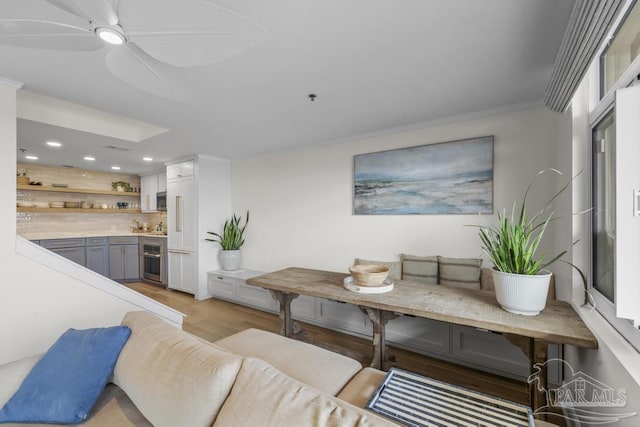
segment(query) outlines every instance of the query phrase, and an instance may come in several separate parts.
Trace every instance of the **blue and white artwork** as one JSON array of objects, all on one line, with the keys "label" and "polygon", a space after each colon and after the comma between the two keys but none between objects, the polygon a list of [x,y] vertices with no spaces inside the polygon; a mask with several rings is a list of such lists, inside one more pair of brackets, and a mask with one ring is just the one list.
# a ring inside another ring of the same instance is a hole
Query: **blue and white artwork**
[{"label": "blue and white artwork", "polygon": [[354,156],[354,213],[363,215],[400,214],[493,214],[493,136],[483,137],[358,155]]}]

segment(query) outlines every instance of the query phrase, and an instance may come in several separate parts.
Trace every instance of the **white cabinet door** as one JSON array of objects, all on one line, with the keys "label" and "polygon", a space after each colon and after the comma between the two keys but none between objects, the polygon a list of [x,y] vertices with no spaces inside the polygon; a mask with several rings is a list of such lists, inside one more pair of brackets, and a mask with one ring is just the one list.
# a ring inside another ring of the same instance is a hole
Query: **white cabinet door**
[{"label": "white cabinet door", "polygon": [[194,161],[186,161],[184,162],[178,163],[167,166],[167,180],[170,180],[188,176],[192,176],[194,173]]},{"label": "white cabinet door", "polygon": [[208,273],[208,291],[212,296],[223,299],[233,301],[237,301],[237,283],[221,275],[218,275],[214,273]]},{"label": "white cabinet door", "polygon": [[195,294],[197,287],[197,273],[195,263],[196,255],[192,253],[173,252],[169,249],[168,254],[168,274],[169,278],[168,283],[168,288]]},{"label": "white cabinet door", "polygon": [[450,349],[450,328],[451,324],[434,320],[404,315],[388,322],[386,328],[386,337],[389,342],[399,347],[419,352],[433,352],[445,355],[449,355]]},{"label": "white cabinet door", "polygon": [[168,245],[169,249],[177,249],[185,251],[195,251],[197,241],[196,230],[195,199],[194,201],[195,190],[194,180],[192,176],[168,181],[167,190],[167,207]]},{"label": "white cabinet door", "polygon": [[167,189],[167,174],[166,172],[162,172],[157,175],[157,184],[158,188],[157,191],[160,192],[165,192]]},{"label": "white cabinet door", "polygon": [[157,211],[156,198],[156,194],[158,191],[158,176],[155,174],[141,177],[141,208],[142,212],[153,212]]},{"label": "white cabinet door", "polygon": [[340,330],[357,332],[367,334],[371,334],[371,324],[368,320],[366,315],[355,305],[319,298],[316,300],[319,305],[318,311],[319,315],[318,320],[329,326]]},{"label": "white cabinet door", "polygon": [[269,291],[255,286],[240,283],[237,287],[237,298],[240,303],[272,312],[276,312],[276,306],[278,305],[271,295]]},{"label": "white cabinet door", "polygon": [[525,377],[529,374],[530,364],[528,359],[519,348],[515,346],[508,341],[500,334],[471,327],[456,325],[452,325],[452,350],[451,354],[454,358],[478,364],[483,367],[493,368],[500,371],[514,374],[520,377]]},{"label": "white cabinet door", "polygon": [[[292,317],[297,320],[317,321],[316,308],[316,298],[309,296],[301,295],[292,301],[291,306]],[[280,310],[279,309],[279,305],[280,304],[276,303],[276,309]]]}]

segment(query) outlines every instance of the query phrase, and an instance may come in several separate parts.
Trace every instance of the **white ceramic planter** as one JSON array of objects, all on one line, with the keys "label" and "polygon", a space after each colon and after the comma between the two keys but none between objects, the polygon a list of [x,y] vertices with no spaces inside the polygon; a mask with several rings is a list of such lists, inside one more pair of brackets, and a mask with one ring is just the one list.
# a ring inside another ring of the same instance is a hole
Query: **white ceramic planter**
[{"label": "white ceramic planter", "polygon": [[226,271],[231,271],[238,270],[240,267],[242,256],[241,250],[222,250],[220,253],[220,260],[222,269]]},{"label": "white ceramic planter", "polygon": [[535,275],[526,275],[507,273],[502,272],[492,269],[496,298],[503,309],[512,313],[529,316],[533,316],[537,315],[545,308],[550,281],[551,273],[545,270],[541,274]]}]

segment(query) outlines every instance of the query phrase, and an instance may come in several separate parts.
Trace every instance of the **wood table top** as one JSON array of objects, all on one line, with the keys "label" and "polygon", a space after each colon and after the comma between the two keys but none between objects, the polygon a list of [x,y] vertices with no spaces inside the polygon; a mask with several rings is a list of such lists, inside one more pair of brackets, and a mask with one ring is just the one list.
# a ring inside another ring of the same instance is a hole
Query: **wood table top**
[{"label": "wood table top", "polygon": [[552,343],[567,344],[588,348],[598,348],[597,340],[577,314],[570,304],[560,301],[549,301],[543,312],[536,316],[525,316],[513,314],[502,309],[496,300],[494,293],[487,291],[462,289],[453,287],[408,281],[396,281],[392,291],[382,294],[364,294],[346,290],[343,286],[343,280],[349,275],[345,273],[291,267],[282,270],[247,279],[248,284],[282,292],[319,297],[387,311],[414,315],[420,317],[539,339]]}]

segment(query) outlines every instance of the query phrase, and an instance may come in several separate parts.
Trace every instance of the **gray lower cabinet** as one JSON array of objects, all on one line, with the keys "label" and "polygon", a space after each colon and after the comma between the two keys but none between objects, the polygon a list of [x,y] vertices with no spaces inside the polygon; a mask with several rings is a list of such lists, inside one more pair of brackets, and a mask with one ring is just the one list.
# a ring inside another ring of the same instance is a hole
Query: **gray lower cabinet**
[{"label": "gray lower cabinet", "polygon": [[269,292],[264,289],[246,284],[246,279],[263,274],[262,272],[249,270],[225,271],[209,271],[207,277],[207,285],[209,294],[217,298],[239,303],[266,311],[272,312],[276,312],[279,307]]},{"label": "gray lower cabinet", "polygon": [[85,242],[85,238],[70,238],[68,239],[49,239],[40,241],[40,245],[52,251],[53,252],[81,265],[86,267]]},{"label": "gray lower cabinet", "polygon": [[139,254],[138,237],[122,236],[116,237],[109,237],[109,276],[112,280],[127,281],[132,281],[139,280]]},{"label": "gray lower cabinet", "polygon": [[386,326],[386,338],[388,342],[397,347],[414,351],[419,350],[422,352],[434,353],[440,355],[449,355],[450,351],[451,333],[451,324],[444,322],[428,319],[407,315],[401,315],[395,319],[389,321]]},{"label": "gray lower cabinet", "polygon": [[86,254],[86,267],[95,272],[104,276],[109,277],[109,254],[108,237],[92,237],[86,239],[85,256]]}]

